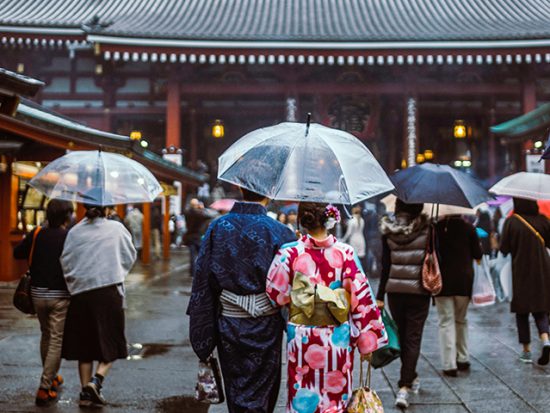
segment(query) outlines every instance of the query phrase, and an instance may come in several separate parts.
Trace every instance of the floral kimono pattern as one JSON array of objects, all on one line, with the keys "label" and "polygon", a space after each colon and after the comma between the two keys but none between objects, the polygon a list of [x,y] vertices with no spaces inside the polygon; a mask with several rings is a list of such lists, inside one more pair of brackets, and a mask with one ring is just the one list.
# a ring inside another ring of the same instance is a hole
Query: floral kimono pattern
[{"label": "floral kimono pattern", "polygon": [[367,354],[387,344],[387,336],[369,284],[352,247],[338,241],[332,235],[321,241],[305,236],[298,241],[282,246],[276,255],[270,268],[267,281],[267,293],[274,304],[280,306],[300,306],[304,307],[303,303],[290,302],[296,300],[308,301],[292,291],[295,277],[301,282],[305,276],[314,287],[315,292],[328,288],[335,291],[343,289],[349,302],[349,315],[343,323],[336,322],[331,325],[305,325],[289,321],[287,327],[288,393],[287,412],[306,413],[327,413],[344,412],[352,392],[353,351],[356,346],[361,354]]}]

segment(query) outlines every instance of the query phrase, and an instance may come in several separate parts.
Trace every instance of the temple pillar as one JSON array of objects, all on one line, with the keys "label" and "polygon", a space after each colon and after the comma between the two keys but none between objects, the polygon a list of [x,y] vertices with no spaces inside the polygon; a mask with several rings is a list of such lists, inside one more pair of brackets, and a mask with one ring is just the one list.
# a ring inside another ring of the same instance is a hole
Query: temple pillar
[{"label": "temple pillar", "polygon": [[143,203],[143,212],[142,235],[142,244],[141,259],[143,264],[149,264],[151,259],[151,203]]},{"label": "temple pillar", "polygon": [[190,146],[189,157],[188,161],[192,169],[196,168],[198,159],[198,134],[197,113],[195,107],[191,107],[189,112],[190,120],[189,118],[190,124],[189,123],[190,133]]},{"label": "temple pillar", "polygon": [[6,163],[7,167],[5,171],[0,173],[0,281],[9,281],[17,279],[20,275],[20,267],[13,258],[13,248],[22,238],[19,234],[11,233],[17,228],[17,210],[18,178],[12,175],[12,160],[8,158]]},{"label": "temple pillar", "polygon": [[169,230],[170,210],[170,196],[165,196],[164,199],[163,223],[162,242],[163,254],[163,258],[167,261],[170,257],[170,234]]},{"label": "temple pillar", "polygon": [[[494,183],[496,179],[496,138],[489,128],[488,137],[488,167],[489,179],[491,183]],[[489,125],[494,125],[496,122],[496,114],[493,102],[491,104],[491,108],[489,111]]]},{"label": "temple pillar", "polygon": [[167,98],[166,121],[166,147],[174,146],[176,148],[181,148],[181,124],[180,101],[180,83],[175,81],[170,81],[167,86]]}]

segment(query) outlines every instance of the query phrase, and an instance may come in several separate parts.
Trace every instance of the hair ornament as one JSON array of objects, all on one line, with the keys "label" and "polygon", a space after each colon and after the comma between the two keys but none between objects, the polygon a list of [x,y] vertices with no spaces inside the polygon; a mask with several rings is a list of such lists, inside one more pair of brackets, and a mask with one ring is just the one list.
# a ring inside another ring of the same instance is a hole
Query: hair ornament
[{"label": "hair ornament", "polygon": [[327,220],[325,224],[324,225],[327,230],[333,229],[335,225],[340,222],[340,211],[334,205],[330,204],[326,206],[326,208],[324,213],[327,218]]}]

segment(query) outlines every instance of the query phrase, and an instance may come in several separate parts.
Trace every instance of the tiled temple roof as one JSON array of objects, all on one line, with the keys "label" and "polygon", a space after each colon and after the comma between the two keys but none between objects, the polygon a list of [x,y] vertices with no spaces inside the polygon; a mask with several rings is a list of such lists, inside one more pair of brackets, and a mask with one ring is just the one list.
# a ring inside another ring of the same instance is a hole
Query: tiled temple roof
[{"label": "tiled temple roof", "polygon": [[325,42],[384,42],[525,40],[550,39],[550,2],[546,0],[0,0],[0,31],[44,28],[66,34],[86,31],[96,35],[131,38],[170,39],[217,41]]}]

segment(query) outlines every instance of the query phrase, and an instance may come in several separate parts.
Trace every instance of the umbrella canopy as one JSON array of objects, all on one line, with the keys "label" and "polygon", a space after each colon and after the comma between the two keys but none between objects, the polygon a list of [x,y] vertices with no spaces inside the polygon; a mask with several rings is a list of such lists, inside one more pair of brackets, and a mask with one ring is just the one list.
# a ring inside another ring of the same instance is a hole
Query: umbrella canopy
[{"label": "umbrella canopy", "polygon": [[541,173],[525,172],[519,172],[504,178],[491,187],[489,191],[498,195],[504,195],[533,200],[550,200],[550,175]]},{"label": "umbrella canopy", "polygon": [[[438,216],[457,215],[476,215],[476,209],[463,207],[444,204],[438,204]],[[391,212],[395,212],[395,201],[397,197],[391,194],[380,200],[386,207],[386,211]],[[423,212],[428,215],[432,215],[432,212],[436,213],[437,204],[429,203],[424,203]]]},{"label": "umbrella canopy", "polygon": [[244,136],[223,153],[219,160],[218,178],[276,200],[342,203],[351,204],[391,191],[393,186],[383,169],[368,149],[356,138],[351,134],[317,124],[310,125],[286,122],[275,126],[255,130]]},{"label": "umbrella canopy", "polygon": [[402,170],[394,174],[391,178],[396,188],[397,196],[405,202],[410,203],[434,203],[451,205],[472,208],[482,203],[492,199],[490,195],[476,179],[465,173],[455,169],[447,165],[441,165],[426,163]]},{"label": "umbrella canopy", "polygon": [[109,205],[151,202],[162,192],[162,187],[149,170],[139,163],[123,155],[99,151],[73,151],[51,162],[30,181],[30,185],[50,198],[61,199],[94,205]]},{"label": "umbrella canopy", "polygon": [[218,211],[229,212],[233,207],[236,201],[235,199],[221,199],[212,203],[209,207],[210,208]]}]

